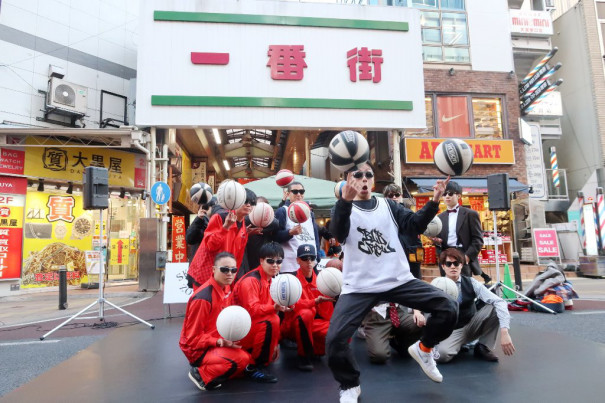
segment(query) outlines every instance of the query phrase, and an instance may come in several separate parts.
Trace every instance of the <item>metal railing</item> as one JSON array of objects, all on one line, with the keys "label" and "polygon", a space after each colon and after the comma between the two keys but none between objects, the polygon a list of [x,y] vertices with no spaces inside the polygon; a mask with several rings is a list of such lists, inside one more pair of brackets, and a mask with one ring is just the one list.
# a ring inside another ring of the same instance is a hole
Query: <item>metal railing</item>
[{"label": "metal railing", "polygon": [[553,179],[553,169],[545,169],[546,177],[546,182],[548,193],[548,200],[569,200],[567,179],[566,176],[566,169],[558,169],[558,182],[559,186],[555,186],[555,183]]}]

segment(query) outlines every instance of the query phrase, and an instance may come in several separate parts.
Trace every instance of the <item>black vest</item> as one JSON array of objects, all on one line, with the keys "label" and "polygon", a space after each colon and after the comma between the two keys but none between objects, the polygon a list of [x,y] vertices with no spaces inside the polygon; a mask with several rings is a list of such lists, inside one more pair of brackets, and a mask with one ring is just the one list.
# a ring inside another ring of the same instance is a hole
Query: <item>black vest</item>
[{"label": "black vest", "polygon": [[477,312],[475,303],[476,295],[470,278],[465,276],[460,276],[462,299],[459,305],[459,309],[458,320],[454,329],[458,329],[463,327],[470,322],[471,319]]}]

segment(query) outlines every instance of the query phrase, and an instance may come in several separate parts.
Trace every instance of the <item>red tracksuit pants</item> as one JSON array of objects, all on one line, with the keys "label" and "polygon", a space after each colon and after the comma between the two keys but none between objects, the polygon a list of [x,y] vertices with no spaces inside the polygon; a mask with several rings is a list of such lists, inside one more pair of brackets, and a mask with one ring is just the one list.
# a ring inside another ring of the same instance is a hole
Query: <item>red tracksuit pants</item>
[{"label": "red tracksuit pants", "polygon": [[314,311],[309,309],[302,309],[293,316],[284,321],[281,326],[282,337],[294,340],[297,344],[298,355],[309,357],[314,354],[317,355],[325,355],[325,340],[329,325],[329,321],[314,318]]},{"label": "red tracksuit pants", "polygon": [[240,341],[242,348],[249,352],[255,364],[261,367],[265,366],[274,361],[275,357],[274,353],[280,337],[280,320],[278,315],[274,314],[260,319],[253,318],[253,322],[250,331],[246,337]]},{"label": "red tracksuit pants", "polygon": [[216,347],[208,351],[204,357],[201,364],[198,368],[201,376],[205,384],[212,382],[219,384],[233,378],[240,377],[247,365],[252,362],[250,354],[242,349],[226,347]]}]

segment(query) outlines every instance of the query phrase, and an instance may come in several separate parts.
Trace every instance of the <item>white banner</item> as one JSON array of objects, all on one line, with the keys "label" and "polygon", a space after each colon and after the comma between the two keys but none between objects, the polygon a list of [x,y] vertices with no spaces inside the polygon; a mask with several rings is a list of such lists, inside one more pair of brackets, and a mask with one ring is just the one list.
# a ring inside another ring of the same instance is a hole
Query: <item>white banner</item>
[{"label": "white banner", "polygon": [[187,281],[186,277],[189,264],[187,263],[167,263],[165,271],[164,297],[163,302],[164,304],[179,303],[187,303],[189,298],[192,294],[194,290],[187,286]]},{"label": "white banner", "polygon": [[426,126],[420,17],[419,10],[400,7],[369,7],[346,5],[267,1],[206,0],[202,1],[180,1],[156,0],[142,2],[137,69],[137,125],[151,126],[299,128],[331,129],[354,128],[376,129],[422,127]]}]

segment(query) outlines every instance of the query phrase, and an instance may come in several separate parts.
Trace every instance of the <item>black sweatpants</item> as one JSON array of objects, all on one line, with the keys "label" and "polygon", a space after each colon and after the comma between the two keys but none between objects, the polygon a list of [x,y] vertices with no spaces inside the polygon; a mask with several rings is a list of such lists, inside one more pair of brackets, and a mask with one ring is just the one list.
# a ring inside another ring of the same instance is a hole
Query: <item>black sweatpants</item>
[{"label": "black sweatpants", "polygon": [[458,304],[442,291],[421,280],[415,279],[386,292],[376,293],[358,293],[344,294],[340,296],[331,319],[326,341],[328,364],[335,378],[340,384],[342,389],[358,386],[360,373],[359,368],[352,354],[349,341],[367,313],[379,302],[393,302],[431,314],[424,329],[421,341],[427,347],[432,347],[448,337],[452,332],[457,321],[458,311]]}]

